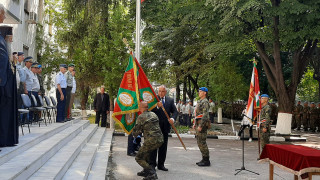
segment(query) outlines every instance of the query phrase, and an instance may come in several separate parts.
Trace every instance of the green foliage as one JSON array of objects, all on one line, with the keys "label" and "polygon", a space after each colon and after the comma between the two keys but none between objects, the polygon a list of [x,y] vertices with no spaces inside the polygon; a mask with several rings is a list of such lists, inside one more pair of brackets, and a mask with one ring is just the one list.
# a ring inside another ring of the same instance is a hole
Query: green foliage
[{"label": "green foliage", "polygon": [[213,97],[216,101],[225,100],[232,102],[238,99],[243,99],[246,97],[248,89],[249,86],[244,84],[243,76],[239,73],[239,69],[235,64],[230,62],[231,61],[221,61],[213,71],[212,69],[212,75],[208,78],[210,78],[210,82],[209,82],[211,89],[209,93],[210,97]]},{"label": "green foliage", "polygon": [[312,68],[308,68],[302,79],[300,84],[299,85],[297,90],[297,94],[300,100],[307,101],[311,101],[318,102],[320,101],[319,96],[319,85],[318,81],[313,79],[314,70]]}]

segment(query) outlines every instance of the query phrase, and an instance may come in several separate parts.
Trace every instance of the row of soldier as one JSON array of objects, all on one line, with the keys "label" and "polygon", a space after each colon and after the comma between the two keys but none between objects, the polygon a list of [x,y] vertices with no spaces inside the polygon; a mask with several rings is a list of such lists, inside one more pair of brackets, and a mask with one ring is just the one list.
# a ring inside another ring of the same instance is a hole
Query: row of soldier
[{"label": "row of soldier", "polygon": [[319,132],[320,129],[320,103],[318,103],[318,107],[317,108],[314,102],[310,103],[310,107],[308,102],[304,102],[304,104],[302,107],[301,102],[302,101],[298,101],[293,110],[293,115],[291,128],[294,129],[300,130],[302,128],[306,131],[310,130],[311,132],[315,132],[317,127]]},{"label": "row of soldier", "polygon": [[[31,56],[25,57],[23,52],[13,52],[13,60],[15,64],[16,68],[17,91],[18,99],[18,108],[24,108],[22,103],[21,94],[34,95],[37,101],[37,105],[40,106],[40,100],[38,95],[43,96],[45,95],[45,91],[44,87],[43,78],[41,74],[42,72],[42,65],[34,61]],[[75,78],[74,77],[75,73],[74,68],[74,64],[69,64],[69,68],[67,65],[60,65],[60,71],[56,77],[56,84],[57,92],[59,91],[58,84],[59,84],[62,91],[65,91],[64,97],[62,98],[64,103],[61,103],[61,95],[57,96],[57,102],[58,100],[57,109],[57,114],[63,113],[63,120],[60,119],[60,115],[58,119],[57,117],[57,122],[62,122],[67,121],[72,119],[71,114],[71,108],[75,94],[76,86]],[[33,114],[34,113],[30,112],[28,117],[31,121],[33,118]],[[31,101],[33,106],[34,106],[33,101]],[[63,79],[61,75],[61,74],[63,74]],[[61,109],[63,106],[63,112]]]}]

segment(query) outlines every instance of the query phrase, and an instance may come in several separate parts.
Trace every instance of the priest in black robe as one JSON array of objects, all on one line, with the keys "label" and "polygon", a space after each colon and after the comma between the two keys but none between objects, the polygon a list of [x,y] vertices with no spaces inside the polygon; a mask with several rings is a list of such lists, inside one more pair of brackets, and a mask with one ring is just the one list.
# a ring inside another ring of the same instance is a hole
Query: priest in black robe
[{"label": "priest in black robe", "polygon": [[[0,147],[13,146],[18,144],[19,132],[18,119],[17,96],[16,76],[14,75],[15,70],[12,64],[9,59],[9,56],[7,47],[7,43],[5,39],[11,35],[12,38],[12,28],[4,27],[0,27],[0,87]],[[2,5],[0,3],[0,23],[2,23],[5,17],[5,13]]]}]

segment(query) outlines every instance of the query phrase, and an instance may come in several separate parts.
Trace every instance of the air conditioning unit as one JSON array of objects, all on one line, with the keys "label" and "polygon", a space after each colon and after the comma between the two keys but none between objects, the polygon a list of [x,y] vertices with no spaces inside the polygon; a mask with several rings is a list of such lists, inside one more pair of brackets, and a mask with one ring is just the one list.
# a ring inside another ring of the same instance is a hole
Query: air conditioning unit
[{"label": "air conditioning unit", "polygon": [[28,24],[36,24],[37,22],[37,14],[34,12],[29,12],[29,17],[27,21]]}]

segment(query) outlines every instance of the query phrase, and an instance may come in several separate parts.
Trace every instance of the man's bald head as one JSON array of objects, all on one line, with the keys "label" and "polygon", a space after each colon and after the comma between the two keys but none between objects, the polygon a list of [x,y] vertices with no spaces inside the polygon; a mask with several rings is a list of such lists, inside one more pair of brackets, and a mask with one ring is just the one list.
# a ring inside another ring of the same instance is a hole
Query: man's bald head
[{"label": "man's bald head", "polygon": [[149,110],[148,109],[148,102],[144,101],[142,101],[141,103],[140,101],[139,111],[142,112]]}]

